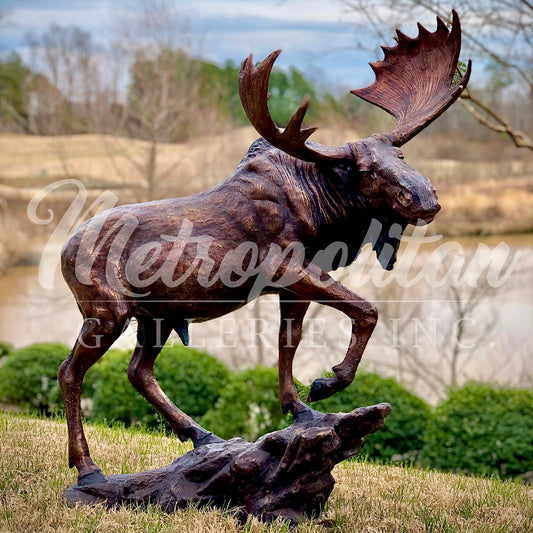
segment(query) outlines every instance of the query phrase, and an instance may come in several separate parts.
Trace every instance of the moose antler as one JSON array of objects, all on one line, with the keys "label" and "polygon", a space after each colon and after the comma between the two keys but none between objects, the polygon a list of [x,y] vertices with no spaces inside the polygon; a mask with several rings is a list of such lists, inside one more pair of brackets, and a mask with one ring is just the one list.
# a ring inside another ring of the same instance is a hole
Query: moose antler
[{"label": "moose antler", "polygon": [[256,69],[253,65],[252,54],[244,61],[239,73],[239,94],[244,109],[252,125],[269,143],[290,155],[306,161],[313,162],[327,160],[352,159],[351,151],[348,146],[334,147],[327,146],[307,140],[317,128],[302,128],[302,123],[309,104],[309,98],[304,99],[283,132],[275,124],[269,112],[267,102],[269,97],[268,88],[269,79],[273,64],[282,50],[277,50],[265,58]]},{"label": "moose antler", "polygon": [[[419,33],[416,38],[410,38],[397,29],[398,43],[394,48],[382,47],[385,55],[385,60],[370,64],[376,75],[376,80],[371,86],[351,92],[355,95],[385,110],[398,120],[397,127],[383,135],[395,146],[403,145],[439,116],[456,101],[468,82],[471,71],[471,61],[469,61],[466,73],[457,85],[452,86],[461,47],[461,31],[459,17],[453,10],[453,24],[450,32],[442,20],[437,17],[437,29],[433,34],[418,23]],[[276,50],[254,68],[251,54],[243,63],[239,73],[239,94],[244,109],[252,125],[272,145],[297,158],[310,162],[346,159],[352,159],[349,146],[331,147],[307,140],[317,128],[302,128],[302,123],[309,104],[309,98],[304,99],[284,130],[280,130],[273,121],[268,109],[268,83],[273,64],[282,51]]]},{"label": "moose antler", "polygon": [[406,143],[450,107],[460,95],[468,82],[471,71],[471,61],[469,60],[466,73],[457,85],[452,86],[453,80],[457,67],[461,44],[461,31],[459,18],[456,12],[452,10],[453,18],[452,28],[450,32],[444,22],[437,16],[437,29],[433,34],[418,23],[419,33],[416,38],[410,38],[397,29],[398,43],[395,47],[382,47],[385,56],[382,61],[370,64],[376,75],[376,80],[371,86],[351,92],[355,95],[385,110],[399,121],[397,125],[392,131],[385,134],[394,146],[400,146]]}]

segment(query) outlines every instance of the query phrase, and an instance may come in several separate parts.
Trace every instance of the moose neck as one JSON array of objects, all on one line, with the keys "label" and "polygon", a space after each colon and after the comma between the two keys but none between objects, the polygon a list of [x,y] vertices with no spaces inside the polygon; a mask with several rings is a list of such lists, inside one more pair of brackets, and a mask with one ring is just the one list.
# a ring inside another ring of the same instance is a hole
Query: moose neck
[{"label": "moose neck", "polygon": [[[310,260],[319,251],[327,248],[330,244],[340,242],[345,244],[348,251],[347,264],[351,263],[357,256],[361,247],[367,242],[371,243],[379,257],[384,248],[389,253],[379,258],[384,268],[391,269],[395,260],[399,239],[390,236],[389,230],[396,221],[403,228],[405,224],[384,212],[375,212],[359,190],[357,177],[349,169],[345,172],[326,164],[322,165],[306,162],[295,158],[277,149],[261,138],[252,144],[240,167],[246,174],[253,169],[253,182],[267,180],[274,183],[283,194],[288,207],[294,218],[296,234],[307,250]],[[335,264],[334,269],[343,265]],[[261,168],[261,172],[257,174],[257,168]]]},{"label": "moose neck", "polygon": [[394,265],[402,233],[407,223],[391,213],[373,210],[360,192],[353,171],[347,171],[343,177],[343,172],[326,165],[307,163],[278,152],[280,158],[287,158],[291,160],[291,166],[287,166],[287,160],[279,167],[281,172],[297,179],[297,187],[306,198],[315,231],[311,238],[303,240],[310,253],[314,254],[319,250],[327,248],[330,244],[338,242],[344,243],[348,252],[345,264],[334,263],[333,269],[351,264],[357,256],[361,248],[367,243],[371,244],[383,268],[390,270]]},{"label": "moose neck", "polygon": [[270,152],[270,161],[276,165],[276,174],[285,187],[292,212],[297,213],[298,220],[307,220],[307,228],[302,228],[301,238],[308,251],[313,254],[334,242],[344,242],[350,250],[350,263],[355,258],[364,241],[373,217],[352,181],[343,179],[331,167],[305,162],[287,155],[277,149]]}]

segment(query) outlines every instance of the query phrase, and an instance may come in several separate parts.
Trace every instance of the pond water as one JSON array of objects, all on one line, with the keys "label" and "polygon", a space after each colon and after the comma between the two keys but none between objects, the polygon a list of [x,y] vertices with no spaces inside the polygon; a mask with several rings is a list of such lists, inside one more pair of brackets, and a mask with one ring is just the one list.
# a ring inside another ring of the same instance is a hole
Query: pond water
[{"label": "pond water", "polygon": [[[465,249],[473,249],[482,243],[493,249],[501,242],[506,243],[513,255],[519,252],[520,256],[510,278],[481,303],[476,312],[488,317],[483,325],[467,316],[468,325],[483,331],[484,339],[476,339],[477,344],[485,339],[482,349],[471,358],[465,378],[494,379],[517,385],[533,382],[533,343],[530,338],[533,320],[533,235],[495,237],[481,239],[471,238],[458,241]],[[47,289],[39,279],[39,266],[16,266],[0,278],[0,340],[11,343],[17,348],[38,342],[61,342],[72,346],[81,325],[81,317],[71,293],[58,272],[46,278]],[[256,363],[275,364],[277,357],[277,328],[279,323],[277,299],[270,298],[260,305],[239,311],[235,316],[204,324],[193,325],[191,330],[193,343],[236,367],[249,366]],[[416,286],[404,290],[400,295],[376,289],[367,285],[353,288],[358,293],[377,304],[380,309],[380,327],[365,354],[364,360],[387,366],[387,358],[393,360],[396,356],[394,333],[395,321],[412,337],[413,346],[418,347],[418,336],[426,340],[431,337],[430,327],[437,327],[439,321],[454,305],[445,288],[423,289]],[[330,331],[338,326],[340,316],[326,312],[314,319],[312,338],[301,344],[295,363],[295,374],[304,381],[342,359],[343,351],[340,339],[332,356]],[[131,330],[117,341],[116,346],[132,348],[134,344],[134,331]],[[423,264],[439,242],[428,249],[421,249],[418,257]],[[321,335],[330,335],[329,344],[321,344],[316,338]],[[396,314],[383,313],[380,306],[387,310],[393,302]],[[57,247],[50,247],[48,254],[59,254],[59,242]]]}]

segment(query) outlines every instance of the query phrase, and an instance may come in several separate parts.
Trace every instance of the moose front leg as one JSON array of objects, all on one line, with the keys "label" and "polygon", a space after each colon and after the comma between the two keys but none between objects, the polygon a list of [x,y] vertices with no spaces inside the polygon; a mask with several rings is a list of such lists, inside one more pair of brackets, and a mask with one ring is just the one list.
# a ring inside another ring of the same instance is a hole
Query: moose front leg
[{"label": "moose front leg", "polygon": [[298,396],[294,381],[292,369],[294,356],[301,339],[303,326],[303,319],[309,306],[309,302],[299,301],[294,293],[282,292],[280,295],[280,320],[279,343],[279,362],[278,366],[279,374],[279,390],[281,409],[284,414],[291,412],[296,421],[300,421],[304,418],[308,418],[310,408],[301,401]]},{"label": "moose front leg", "polygon": [[293,377],[293,360],[302,336],[304,316],[311,302],[298,300],[295,294],[287,292],[288,293],[280,293],[280,312],[279,353],[279,390],[281,407],[284,414],[291,412],[296,423],[322,419],[324,414],[312,409],[299,399]]},{"label": "moose front leg", "polygon": [[[330,378],[319,378],[312,383],[307,401],[313,402],[326,398],[347,387],[353,380],[365,348],[377,322],[377,310],[369,303],[333,279],[325,272],[313,263],[309,263],[306,267],[299,272],[291,273],[301,279],[290,286],[290,290],[296,294],[299,300],[306,302],[313,300],[336,309],[346,314],[350,318],[352,325],[352,332],[347,352],[344,359],[340,364],[333,367],[334,376]],[[281,368],[283,356],[280,349],[280,394],[281,392]],[[284,386],[290,390],[289,385]]]}]

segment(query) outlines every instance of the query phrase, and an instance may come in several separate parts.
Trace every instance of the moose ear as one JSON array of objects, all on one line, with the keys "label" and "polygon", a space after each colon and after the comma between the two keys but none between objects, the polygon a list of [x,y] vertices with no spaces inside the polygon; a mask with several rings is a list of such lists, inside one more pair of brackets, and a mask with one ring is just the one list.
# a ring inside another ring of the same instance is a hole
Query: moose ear
[{"label": "moose ear", "polygon": [[371,138],[372,139],[364,139],[349,144],[353,154],[353,159],[356,171],[362,175],[371,171],[375,160],[374,149],[381,144],[386,145],[391,144],[386,141],[383,143],[376,143],[375,139]]},{"label": "moose ear", "polygon": [[383,228],[378,238],[373,244],[373,249],[375,250],[378,260],[384,269],[388,270],[392,270],[397,259],[397,254],[401,241],[402,236],[406,226],[396,222],[391,224],[383,223]]},{"label": "moose ear", "polygon": [[340,190],[350,183],[354,173],[354,166],[353,161],[339,161],[337,162],[317,163],[317,167],[321,174],[325,176],[328,182],[334,183]]}]

